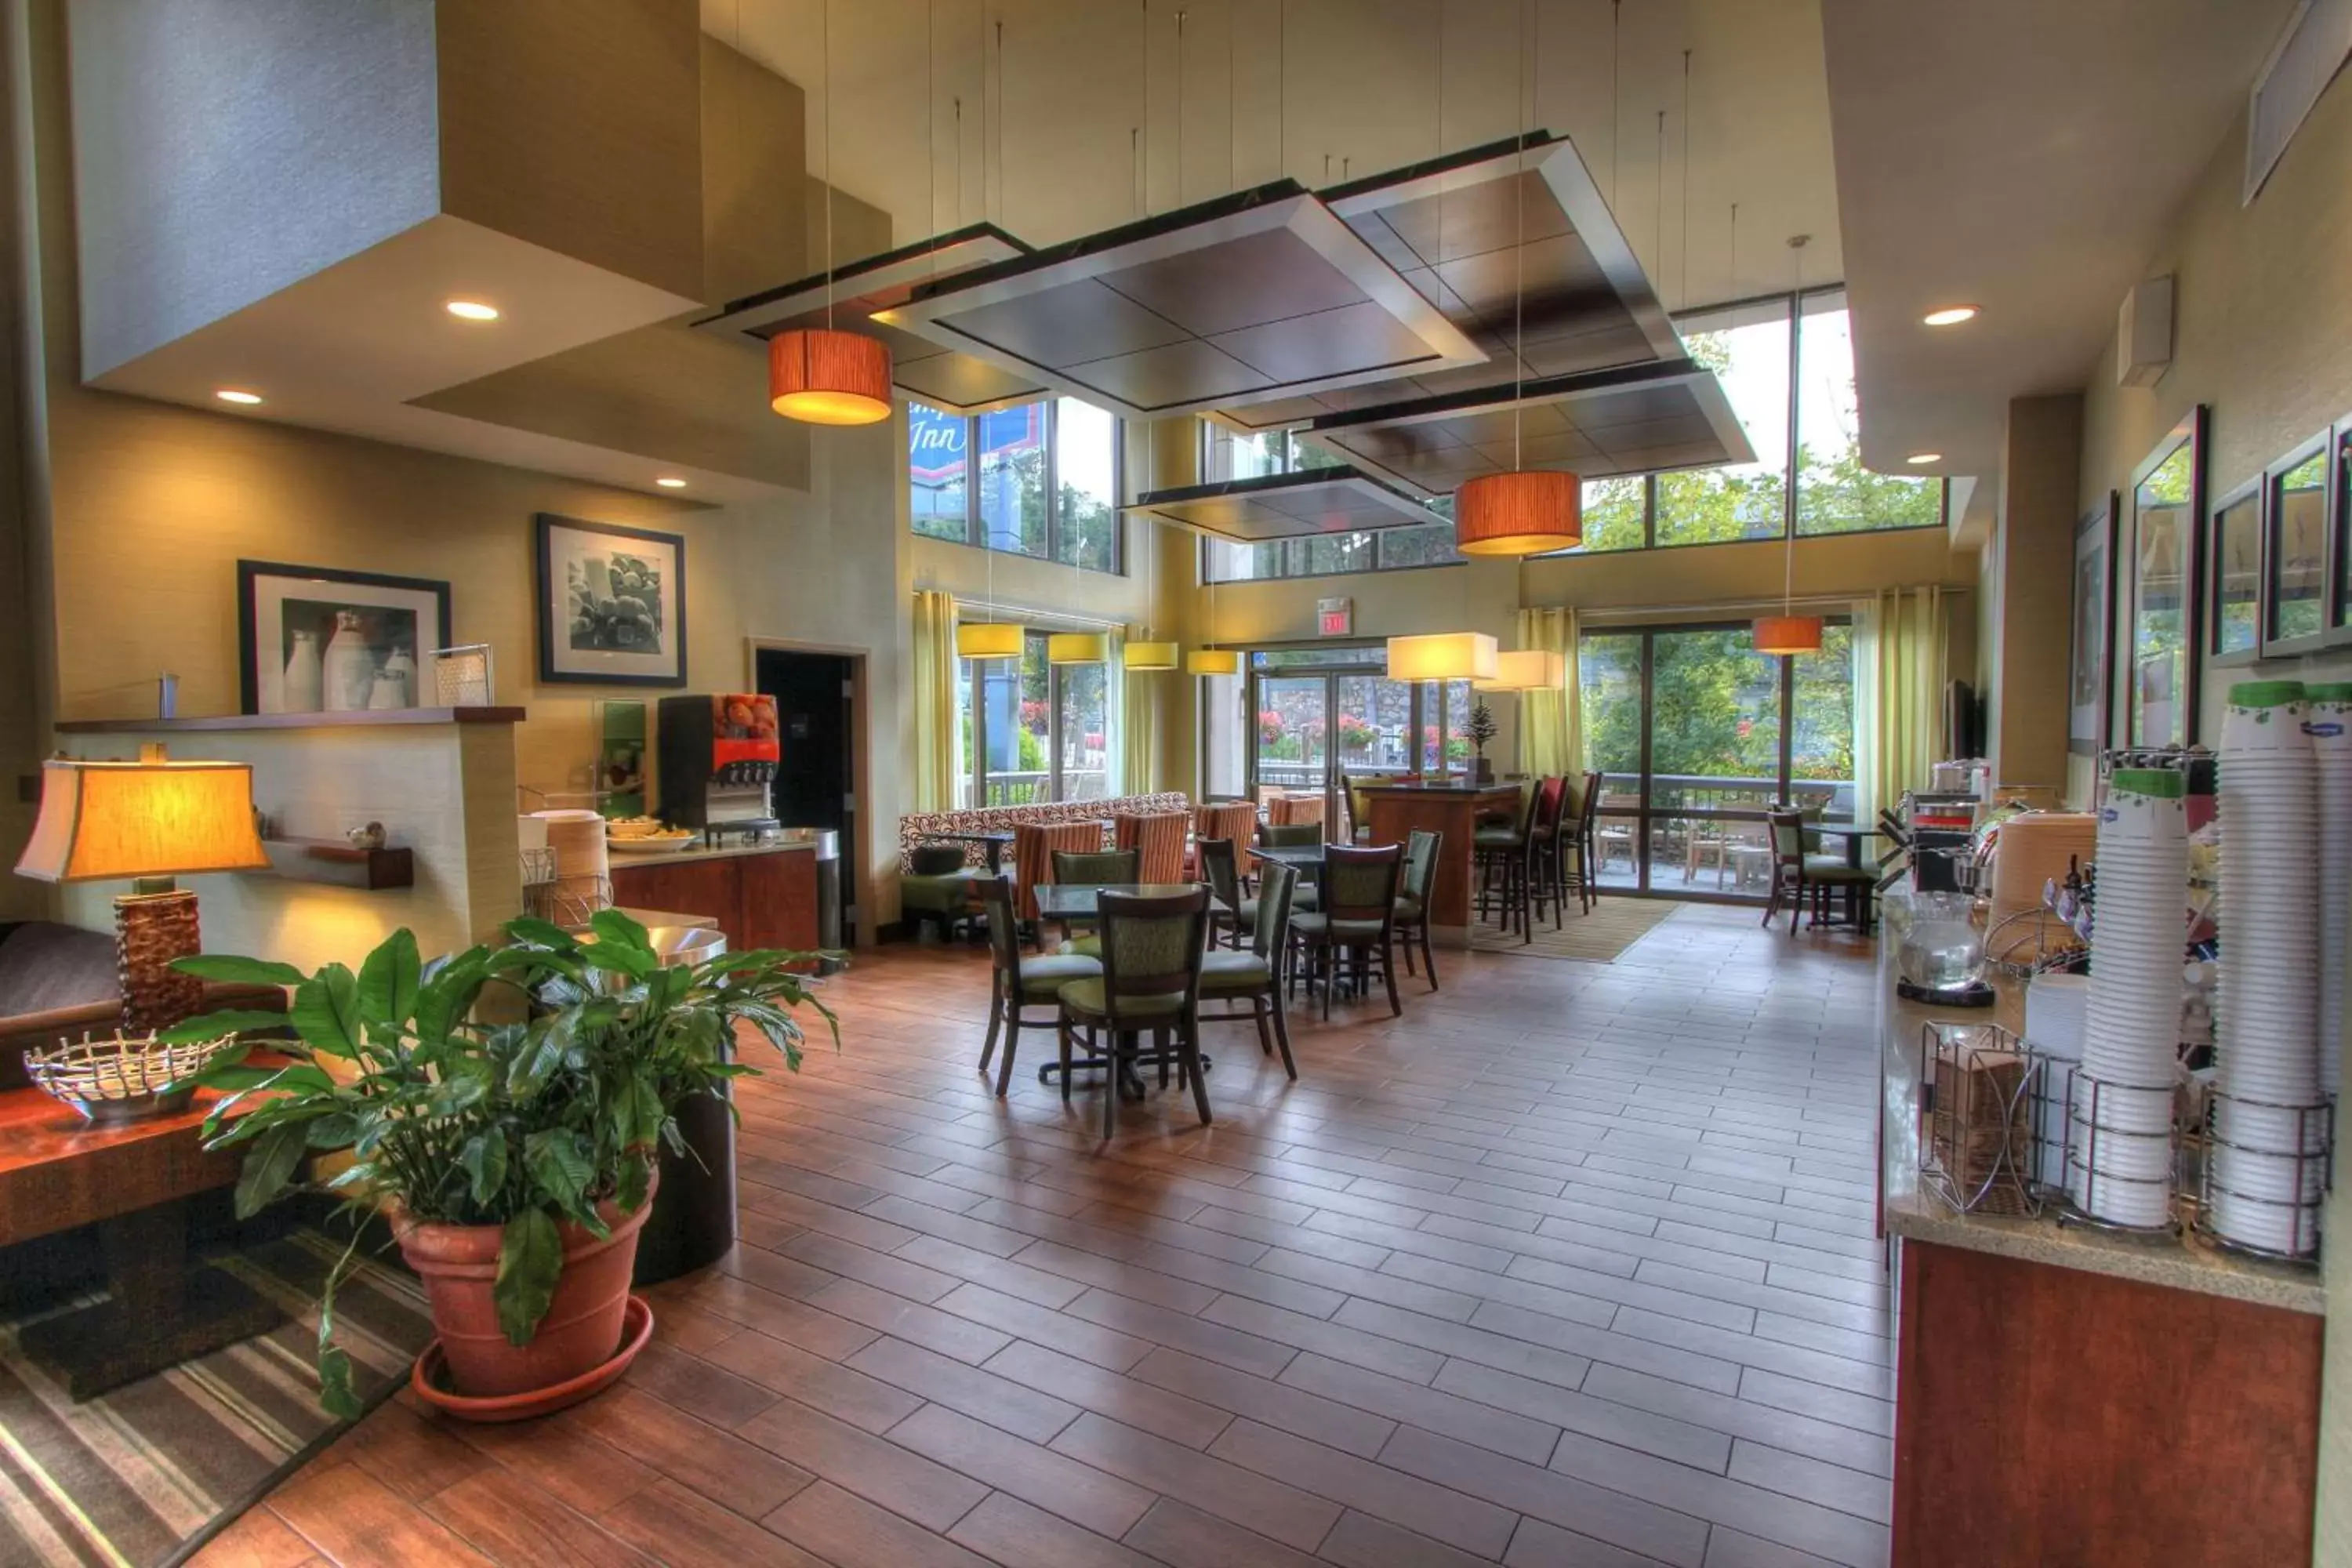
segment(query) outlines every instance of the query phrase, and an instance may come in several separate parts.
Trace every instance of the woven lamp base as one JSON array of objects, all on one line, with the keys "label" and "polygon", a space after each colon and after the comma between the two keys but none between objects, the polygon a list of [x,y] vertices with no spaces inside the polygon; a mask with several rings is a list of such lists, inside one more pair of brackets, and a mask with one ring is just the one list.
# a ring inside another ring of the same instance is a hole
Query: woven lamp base
[{"label": "woven lamp base", "polygon": [[115,899],[119,976],[123,1000],[123,1020],[126,1030],[141,1032],[168,1028],[198,1014],[204,1004],[204,982],[170,968],[174,960],[199,954],[201,948],[197,894],[188,889],[175,889],[170,892],[128,895]]}]

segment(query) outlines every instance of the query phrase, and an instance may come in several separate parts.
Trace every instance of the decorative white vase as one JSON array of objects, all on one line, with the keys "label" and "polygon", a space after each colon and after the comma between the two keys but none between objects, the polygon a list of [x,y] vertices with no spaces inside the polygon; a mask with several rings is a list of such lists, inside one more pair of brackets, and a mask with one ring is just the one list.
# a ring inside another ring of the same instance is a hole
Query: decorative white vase
[{"label": "decorative white vase", "polygon": [[307,629],[295,629],[291,635],[292,646],[284,670],[279,697],[279,710],[289,712],[311,712],[320,710],[322,696],[322,671],[320,648],[317,633]]},{"label": "decorative white vase", "polygon": [[337,613],[337,626],[321,657],[322,705],[328,711],[357,711],[369,708],[376,670],[375,658],[366,645],[361,617],[357,612],[346,610]]},{"label": "decorative white vase", "polygon": [[[413,657],[405,647],[396,647],[386,659],[377,677],[379,688],[386,679],[394,682],[396,700],[387,706],[404,709],[418,705],[416,690],[416,666]],[[371,706],[386,706],[376,700],[376,693],[371,693]]]}]

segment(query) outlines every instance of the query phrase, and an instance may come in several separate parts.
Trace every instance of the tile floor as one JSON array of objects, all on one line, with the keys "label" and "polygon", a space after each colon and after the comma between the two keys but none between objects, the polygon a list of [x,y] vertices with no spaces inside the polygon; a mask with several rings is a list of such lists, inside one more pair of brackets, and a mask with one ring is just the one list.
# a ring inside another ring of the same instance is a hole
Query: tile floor
[{"label": "tile floor", "polygon": [[1212,1029],[1213,1129],[1196,1124],[1188,1096],[1154,1090],[1102,1147],[1091,1089],[1067,1107],[1034,1078],[1051,1036],[1026,1037],[1011,1101],[992,1100],[974,1072],[987,998],[985,958],[966,949],[888,948],[833,984],[845,1045],[743,1093],[743,1243],[720,1268],[655,1289],[660,1339],[611,1395],[533,1426],[475,1429],[425,1417],[404,1394],[312,1463],[196,1559],[202,1564],[638,1563],[1248,1567],[1286,1564],[1757,1568],[1886,1561],[1892,1405],[1886,1286],[1873,1233],[1871,972],[1864,938],[1760,931],[1754,911],[1687,905],[1611,966],[1516,955],[1443,955],[1443,993],[1408,982],[1403,1019],[1374,1007],[1294,1028],[1302,1078],[1289,1085],[1243,1025]]}]

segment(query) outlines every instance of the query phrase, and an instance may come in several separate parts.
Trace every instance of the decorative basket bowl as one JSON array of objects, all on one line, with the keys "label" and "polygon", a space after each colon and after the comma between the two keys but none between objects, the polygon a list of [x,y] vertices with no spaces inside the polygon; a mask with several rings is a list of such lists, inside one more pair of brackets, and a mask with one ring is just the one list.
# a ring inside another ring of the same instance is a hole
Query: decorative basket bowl
[{"label": "decorative basket bowl", "polygon": [[27,1075],[35,1084],[94,1123],[118,1123],[173,1113],[185,1107],[194,1092],[194,1079],[236,1039],[233,1035],[201,1043],[163,1044],[152,1034],[127,1036],[118,1030],[110,1039],[87,1036],[79,1042],[63,1041],[44,1050],[26,1052],[24,1059]]}]

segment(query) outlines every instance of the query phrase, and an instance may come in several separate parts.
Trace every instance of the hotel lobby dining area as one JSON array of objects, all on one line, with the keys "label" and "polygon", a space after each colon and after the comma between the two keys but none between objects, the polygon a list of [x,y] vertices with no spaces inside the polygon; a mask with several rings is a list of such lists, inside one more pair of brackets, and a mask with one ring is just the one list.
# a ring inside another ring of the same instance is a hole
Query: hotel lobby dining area
[{"label": "hotel lobby dining area", "polygon": [[2286,1568],[2352,1560],[2352,1210],[2334,1182],[2352,929],[2352,6],[2332,0],[11,0],[1,5],[0,626],[0,1568]]}]

